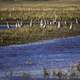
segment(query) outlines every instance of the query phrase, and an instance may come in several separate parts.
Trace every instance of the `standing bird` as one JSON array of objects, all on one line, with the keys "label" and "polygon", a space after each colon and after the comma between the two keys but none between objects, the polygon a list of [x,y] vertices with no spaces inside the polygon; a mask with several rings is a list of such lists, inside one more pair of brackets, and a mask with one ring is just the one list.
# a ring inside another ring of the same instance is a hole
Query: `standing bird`
[{"label": "standing bird", "polygon": [[21,26],[19,22],[18,21],[18,24],[17,24],[20,29]]},{"label": "standing bird", "polygon": [[9,23],[7,21],[7,27],[9,30]]},{"label": "standing bird", "polygon": [[43,27],[43,20],[41,19],[40,23],[40,27]]},{"label": "standing bird", "polygon": [[72,29],[73,27],[72,21],[69,28],[70,31]]},{"label": "standing bird", "polygon": [[58,23],[58,30],[61,26],[61,24],[59,20]]},{"label": "standing bird", "polygon": [[64,24],[67,25],[67,21],[64,21]]},{"label": "standing bird", "polygon": [[15,25],[16,29],[18,26],[17,22]]},{"label": "standing bird", "polygon": [[44,23],[43,28],[45,28],[47,23],[46,24],[46,20],[44,20]]},{"label": "standing bird", "polygon": [[33,24],[32,22],[33,22],[31,18],[30,25],[31,28]]},{"label": "standing bird", "polygon": [[19,29],[22,25],[22,23],[18,21],[17,21],[15,25],[17,29],[19,26]]},{"label": "standing bird", "polygon": [[76,24],[78,24],[78,19],[76,19]]}]

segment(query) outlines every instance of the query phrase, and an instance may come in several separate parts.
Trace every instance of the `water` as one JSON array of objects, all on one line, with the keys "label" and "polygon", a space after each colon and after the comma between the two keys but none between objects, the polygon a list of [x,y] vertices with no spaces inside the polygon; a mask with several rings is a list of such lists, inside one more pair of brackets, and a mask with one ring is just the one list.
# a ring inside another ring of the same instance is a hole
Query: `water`
[{"label": "water", "polygon": [[[0,30],[4,30],[9,28],[5,25],[0,25]],[[11,25],[10,24],[9,29],[15,29],[16,28],[15,25]]]},{"label": "water", "polygon": [[42,74],[43,68],[46,68],[52,71],[54,69],[58,69],[56,68],[62,69],[66,69],[70,67],[70,64],[72,64],[76,63],[80,61],[80,36],[76,36],[78,37],[73,37],[60,39],[56,39],[47,41],[43,41],[42,43],[40,42],[29,44],[20,45],[16,45],[4,47],[0,47],[0,76],[3,76],[4,72],[10,69],[14,72],[14,76],[17,73],[22,72],[22,71],[30,73],[35,76],[38,77],[42,76],[43,72]]}]

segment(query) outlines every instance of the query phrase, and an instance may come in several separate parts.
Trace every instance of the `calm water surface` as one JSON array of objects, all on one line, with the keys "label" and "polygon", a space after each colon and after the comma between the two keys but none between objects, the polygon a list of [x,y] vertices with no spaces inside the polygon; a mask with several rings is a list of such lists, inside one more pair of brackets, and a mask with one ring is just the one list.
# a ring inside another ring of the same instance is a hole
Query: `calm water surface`
[{"label": "calm water surface", "polygon": [[42,43],[38,42],[40,43],[27,44],[21,45],[16,45],[4,47],[0,47],[0,76],[3,75],[2,73],[7,70],[9,69],[13,70],[14,73],[22,71],[25,71],[31,73],[31,74],[37,76],[35,75],[40,76],[42,73],[43,68],[46,68],[52,70],[50,69],[55,69],[57,68],[62,69],[69,68],[71,63],[72,64],[73,64],[80,61],[80,36],[76,36],[78,37],[73,37],[60,39],[56,39],[47,41],[43,41]]},{"label": "calm water surface", "polygon": [[[5,30],[9,28],[5,25],[0,25],[0,30]],[[15,29],[17,27],[15,25],[11,25],[10,24],[9,29]]]}]

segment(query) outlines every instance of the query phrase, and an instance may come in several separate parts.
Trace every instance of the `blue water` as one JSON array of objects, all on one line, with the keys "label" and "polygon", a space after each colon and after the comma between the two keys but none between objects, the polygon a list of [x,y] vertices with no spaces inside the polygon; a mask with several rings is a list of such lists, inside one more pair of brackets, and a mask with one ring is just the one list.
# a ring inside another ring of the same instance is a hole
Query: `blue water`
[{"label": "blue water", "polygon": [[[35,76],[39,76],[43,74],[42,73],[43,68],[46,68],[50,70],[57,69],[57,68],[61,69],[65,69],[70,67],[70,64],[72,64],[76,63],[80,61],[80,36],[76,36],[78,37],[71,37],[67,38],[57,39],[46,41],[29,44],[19,45],[8,46],[4,47],[0,47],[0,75],[2,75],[2,71],[3,72],[9,69],[13,70],[14,73],[22,71],[28,72]],[[28,62],[30,59],[32,63],[30,65]]]},{"label": "blue water", "polygon": [[[3,30],[8,29],[8,27],[5,25],[0,25],[0,30]],[[13,25],[11,25],[10,24],[9,29],[13,29],[17,28]]]}]

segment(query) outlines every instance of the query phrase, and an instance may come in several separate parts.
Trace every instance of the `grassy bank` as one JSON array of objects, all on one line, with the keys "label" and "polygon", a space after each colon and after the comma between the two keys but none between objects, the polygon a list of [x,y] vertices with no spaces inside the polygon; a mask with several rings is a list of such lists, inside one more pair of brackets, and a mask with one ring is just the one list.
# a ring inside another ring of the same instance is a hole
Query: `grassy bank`
[{"label": "grassy bank", "polygon": [[65,27],[60,29],[56,29],[58,28],[52,26],[52,27],[43,28],[36,26],[32,26],[34,27],[28,27],[18,28],[14,30],[12,29],[13,30],[8,29],[10,30],[0,30],[0,46],[7,45],[16,44],[20,44],[34,42],[42,40],[46,40],[50,39],[59,38],[65,37],[72,36],[80,35],[80,27],[79,29],[75,29],[75,27],[73,30],[69,30]]}]

